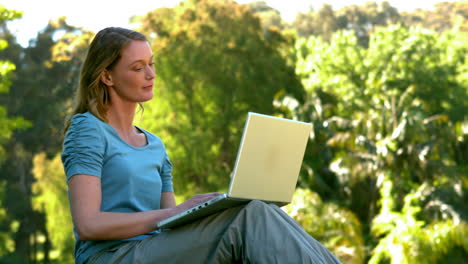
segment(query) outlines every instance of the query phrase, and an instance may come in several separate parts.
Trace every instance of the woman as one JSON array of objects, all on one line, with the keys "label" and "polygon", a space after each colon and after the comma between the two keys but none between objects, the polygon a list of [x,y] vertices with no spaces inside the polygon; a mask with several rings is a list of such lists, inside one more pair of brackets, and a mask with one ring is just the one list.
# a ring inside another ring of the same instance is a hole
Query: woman
[{"label": "woman", "polygon": [[81,71],[79,91],[71,119],[66,121],[62,159],[66,174],[76,241],[75,254],[76,263],[251,263],[340,263],[335,257],[315,240],[304,232],[295,222],[276,206],[254,201],[246,205],[226,210],[193,223],[167,231],[156,230],[156,224],[162,220],[210,199],[219,193],[200,194],[176,206],[172,184],[171,164],[161,140],[154,135],[132,124],[138,104],[152,99],[155,74],[152,52],[144,34],[121,28],[107,28],[100,31],[93,39]]}]

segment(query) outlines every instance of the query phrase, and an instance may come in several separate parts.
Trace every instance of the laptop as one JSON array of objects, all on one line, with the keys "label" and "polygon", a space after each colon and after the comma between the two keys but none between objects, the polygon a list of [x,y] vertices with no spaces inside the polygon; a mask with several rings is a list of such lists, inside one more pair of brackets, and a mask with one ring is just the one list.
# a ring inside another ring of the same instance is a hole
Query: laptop
[{"label": "laptop", "polygon": [[295,189],[312,125],[307,123],[250,112],[247,117],[236,160],[230,181],[228,192],[220,195],[178,214],[158,222],[158,228],[163,229],[173,228],[212,214],[222,210],[247,203],[252,200],[259,200],[269,203],[274,203],[280,206],[290,203]]}]

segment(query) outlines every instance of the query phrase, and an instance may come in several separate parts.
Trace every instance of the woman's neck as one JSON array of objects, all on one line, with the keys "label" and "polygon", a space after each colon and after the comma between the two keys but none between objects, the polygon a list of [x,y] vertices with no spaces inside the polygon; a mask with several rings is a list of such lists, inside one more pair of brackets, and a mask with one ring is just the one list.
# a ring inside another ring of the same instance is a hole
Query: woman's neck
[{"label": "woman's neck", "polygon": [[134,126],[133,125],[133,120],[134,118],[136,105],[132,107],[122,108],[114,107],[111,105],[107,113],[107,117],[109,125],[113,127],[122,139],[129,144],[135,147],[142,147],[148,144],[148,141],[145,134]]},{"label": "woman's neck", "polygon": [[113,128],[122,133],[126,135],[130,134],[135,133],[135,127],[133,126],[133,122],[136,109],[136,103],[125,104],[111,104],[108,110],[106,115],[108,122]]}]

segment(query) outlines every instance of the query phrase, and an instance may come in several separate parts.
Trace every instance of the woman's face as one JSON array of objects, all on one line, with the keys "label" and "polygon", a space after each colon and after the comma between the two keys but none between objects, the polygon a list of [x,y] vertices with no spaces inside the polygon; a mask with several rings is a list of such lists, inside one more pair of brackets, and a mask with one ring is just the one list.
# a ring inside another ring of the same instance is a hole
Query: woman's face
[{"label": "woman's face", "polygon": [[122,100],[138,103],[150,100],[153,96],[153,85],[155,76],[155,72],[153,60],[153,54],[147,41],[142,41],[134,40],[122,50],[122,56],[113,69],[108,71],[104,82],[110,88],[111,102],[113,101],[113,97],[117,96]]}]

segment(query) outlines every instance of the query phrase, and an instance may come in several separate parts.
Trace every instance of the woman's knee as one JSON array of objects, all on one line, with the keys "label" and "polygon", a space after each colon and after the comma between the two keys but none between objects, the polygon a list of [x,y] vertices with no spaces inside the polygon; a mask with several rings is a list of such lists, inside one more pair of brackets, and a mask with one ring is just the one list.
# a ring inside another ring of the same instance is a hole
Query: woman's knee
[{"label": "woman's knee", "polygon": [[245,207],[251,209],[258,209],[263,208],[268,205],[264,202],[259,200],[253,200],[249,202]]},{"label": "woman's knee", "polygon": [[259,200],[251,200],[244,208],[244,210],[251,211],[257,213],[263,212],[272,213],[277,213],[276,211],[277,209],[280,210],[277,205],[267,203]]}]

